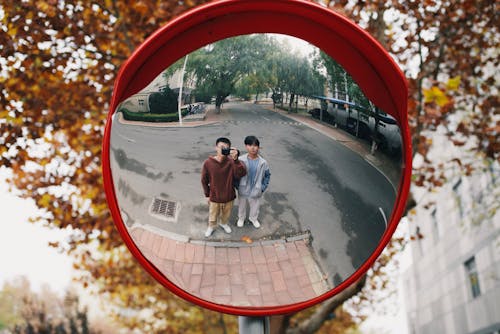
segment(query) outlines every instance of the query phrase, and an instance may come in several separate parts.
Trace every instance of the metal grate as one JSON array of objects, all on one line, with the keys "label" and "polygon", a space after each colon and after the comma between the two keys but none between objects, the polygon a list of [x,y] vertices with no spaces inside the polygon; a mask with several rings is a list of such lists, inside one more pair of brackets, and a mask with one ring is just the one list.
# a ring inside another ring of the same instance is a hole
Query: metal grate
[{"label": "metal grate", "polygon": [[154,198],[150,208],[150,214],[160,219],[168,221],[173,221],[173,222],[177,221],[178,214],[180,209],[180,205],[178,202],[166,200],[161,198]]}]

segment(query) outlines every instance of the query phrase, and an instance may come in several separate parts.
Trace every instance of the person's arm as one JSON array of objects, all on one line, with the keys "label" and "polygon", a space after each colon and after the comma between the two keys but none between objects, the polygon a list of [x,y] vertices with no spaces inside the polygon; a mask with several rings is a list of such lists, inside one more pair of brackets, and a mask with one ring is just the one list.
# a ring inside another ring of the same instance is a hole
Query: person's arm
[{"label": "person's arm", "polygon": [[235,178],[239,179],[247,174],[247,172],[246,167],[244,163],[238,159],[237,159],[233,161],[233,174]]},{"label": "person's arm", "polygon": [[270,178],[271,174],[269,168],[266,168],[265,172],[264,170],[264,175],[262,181],[262,186],[261,188],[263,193],[267,189],[270,181]]},{"label": "person's arm", "polygon": [[209,198],[210,194],[210,183],[209,185],[210,180],[207,165],[206,167],[206,162],[205,162],[202,167],[201,180],[202,185],[205,196],[205,197]]}]

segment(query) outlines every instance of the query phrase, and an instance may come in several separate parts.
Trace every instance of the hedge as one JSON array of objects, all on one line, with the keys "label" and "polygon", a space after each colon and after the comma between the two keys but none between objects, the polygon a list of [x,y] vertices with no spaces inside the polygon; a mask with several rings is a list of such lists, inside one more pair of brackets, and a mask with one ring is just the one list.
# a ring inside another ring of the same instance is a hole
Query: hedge
[{"label": "hedge", "polygon": [[[122,113],[125,120],[133,121],[152,122],[178,122],[178,113],[162,114],[143,113],[137,112],[132,112],[125,108],[124,108],[117,110]],[[183,117],[188,114],[188,110],[184,107],[181,112]]]}]

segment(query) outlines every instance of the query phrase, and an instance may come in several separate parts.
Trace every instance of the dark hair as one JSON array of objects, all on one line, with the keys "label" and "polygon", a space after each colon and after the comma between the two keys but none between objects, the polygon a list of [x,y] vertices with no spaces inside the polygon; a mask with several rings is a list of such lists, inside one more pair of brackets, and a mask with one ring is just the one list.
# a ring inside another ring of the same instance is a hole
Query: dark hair
[{"label": "dark hair", "polygon": [[256,136],[247,136],[244,141],[244,144],[247,145],[255,145],[259,147],[260,147],[260,143]]},{"label": "dark hair", "polygon": [[231,145],[231,143],[229,139],[225,137],[221,137],[217,139],[216,142],[216,147],[220,141],[221,142],[228,144],[230,147]]}]

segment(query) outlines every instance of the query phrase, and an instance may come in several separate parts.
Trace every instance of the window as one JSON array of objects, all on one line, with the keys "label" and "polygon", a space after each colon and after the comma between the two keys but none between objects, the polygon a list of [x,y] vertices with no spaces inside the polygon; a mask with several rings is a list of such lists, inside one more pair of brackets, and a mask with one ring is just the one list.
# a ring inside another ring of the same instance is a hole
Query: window
[{"label": "window", "polygon": [[475,298],[479,296],[481,294],[479,282],[479,278],[475,260],[475,257],[473,256],[464,263],[465,268],[467,276],[471,289],[472,297]]}]

